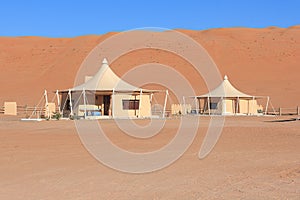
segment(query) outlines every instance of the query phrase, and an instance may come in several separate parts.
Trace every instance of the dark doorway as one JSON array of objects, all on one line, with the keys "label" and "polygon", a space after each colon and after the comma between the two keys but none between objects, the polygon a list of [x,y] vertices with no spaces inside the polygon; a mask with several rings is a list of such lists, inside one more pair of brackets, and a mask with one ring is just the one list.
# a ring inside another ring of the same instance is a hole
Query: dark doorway
[{"label": "dark doorway", "polygon": [[111,96],[109,95],[104,95],[103,97],[104,111],[104,115],[109,115],[110,101]]}]

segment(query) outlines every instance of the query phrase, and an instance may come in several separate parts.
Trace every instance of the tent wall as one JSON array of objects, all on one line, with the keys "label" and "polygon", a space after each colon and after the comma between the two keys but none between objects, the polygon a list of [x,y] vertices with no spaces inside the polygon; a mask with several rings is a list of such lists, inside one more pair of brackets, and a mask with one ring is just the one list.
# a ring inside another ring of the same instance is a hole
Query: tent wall
[{"label": "tent wall", "polygon": [[[115,93],[112,99],[112,94],[108,95],[102,95],[95,94],[90,92],[86,92],[86,106],[84,106],[84,102],[83,98],[82,91],[72,92],[72,96],[73,112],[75,116],[84,117],[84,109],[88,112],[90,111],[100,112],[100,116],[112,116],[112,111],[115,118],[116,117],[151,117],[151,109],[150,94],[141,94],[143,95],[138,94],[134,95],[130,94]],[[63,112],[63,117],[69,117],[70,113],[69,99],[67,93],[61,93],[61,109]],[[123,100],[138,100],[138,109],[123,109]],[[105,113],[105,103],[104,99],[107,96],[110,100],[107,104],[109,111]],[[141,97],[141,102],[140,100]]]},{"label": "tent wall", "polygon": [[[231,99],[215,98],[211,98],[209,99],[210,105],[208,108],[208,99],[208,98],[201,100],[197,101],[200,102],[201,108],[203,108],[203,112],[201,113],[208,114],[221,114],[225,115],[240,114],[247,114],[254,115],[258,114],[258,109],[262,110],[262,106],[258,105],[256,100],[240,99]],[[211,112],[207,112],[209,107]]]},{"label": "tent wall", "polygon": [[224,99],[223,101],[225,102],[226,110],[225,108],[225,113],[222,114],[234,114],[236,109],[236,105],[234,100],[228,99]]},{"label": "tent wall", "polygon": [[117,117],[150,117],[151,115],[151,109],[150,94],[142,94],[141,97],[141,101],[139,104],[139,109],[133,109],[127,110],[129,109],[123,109],[123,100],[139,100],[140,102],[140,95],[122,94],[120,94],[116,93],[114,99],[113,108],[114,116]]},{"label": "tent wall", "polygon": [[245,114],[257,114],[258,104],[257,106],[257,101],[255,100],[240,100],[240,113]]}]

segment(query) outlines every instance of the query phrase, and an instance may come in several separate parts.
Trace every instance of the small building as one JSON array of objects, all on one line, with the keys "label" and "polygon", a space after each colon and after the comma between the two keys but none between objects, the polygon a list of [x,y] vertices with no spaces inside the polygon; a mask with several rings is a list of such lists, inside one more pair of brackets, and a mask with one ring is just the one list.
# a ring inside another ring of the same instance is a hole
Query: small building
[{"label": "small building", "polygon": [[152,117],[151,108],[152,94],[160,91],[156,90],[149,90],[136,87],[126,82],[116,75],[109,66],[108,61],[104,59],[101,67],[97,73],[92,77],[85,77],[85,83],[69,89],[67,90],[61,90],[57,92],[61,103],[59,103],[60,111],[64,117],[71,117],[69,116],[80,117],[89,119],[108,118],[129,118],[133,117],[140,118]]},{"label": "small building", "polygon": [[265,98],[267,99],[266,104],[265,110],[267,110],[269,99],[269,97],[261,96],[254,96],[246,94],[240,91],[233,86],[228,79],[229,78],[225,75],[223,82],[216,88],[208,93],[203,95],[197,96],[193,96],[196,103],[196,112],[200,114],[205,114],[212,115],[210,114],[229,115],[239,114],[242,115],[254,115],[263,114],[263,106],[258,104],[257,100]]}]

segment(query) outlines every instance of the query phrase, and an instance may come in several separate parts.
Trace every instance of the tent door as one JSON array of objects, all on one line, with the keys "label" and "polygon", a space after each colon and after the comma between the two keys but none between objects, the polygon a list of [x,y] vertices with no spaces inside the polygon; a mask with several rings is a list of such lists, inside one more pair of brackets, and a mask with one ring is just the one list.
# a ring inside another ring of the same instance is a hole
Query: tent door
[{"label": "tent door", "polygon": [[104,111],[104,115],[109,115],[110,101],[111,96],[109,95],[104,95],[103,97]]}]

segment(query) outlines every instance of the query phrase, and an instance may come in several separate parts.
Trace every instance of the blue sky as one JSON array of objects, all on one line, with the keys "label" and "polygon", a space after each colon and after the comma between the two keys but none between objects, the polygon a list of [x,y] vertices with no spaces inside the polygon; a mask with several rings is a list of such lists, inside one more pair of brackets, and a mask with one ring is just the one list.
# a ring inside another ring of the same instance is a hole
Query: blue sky
[{"label": "blue sky", "polygon": [[0,36],[35,36],[58,37],[70,37],[93,34],[102,34],[113,31],[121,31],[145,27],[159,27],[171,29],[178,28],[197,30],[222,27],[250,27],[259,28],[271,26],[287,27],[300,24],[300,1],[296,0],[208,0],[188,1],[166,1],[160,0],[138,1],[134,0],[120,1],[108,0],[104,1],[98,0],[73,1],[69,0],[23,0],[1,0],[0,7]]}]

